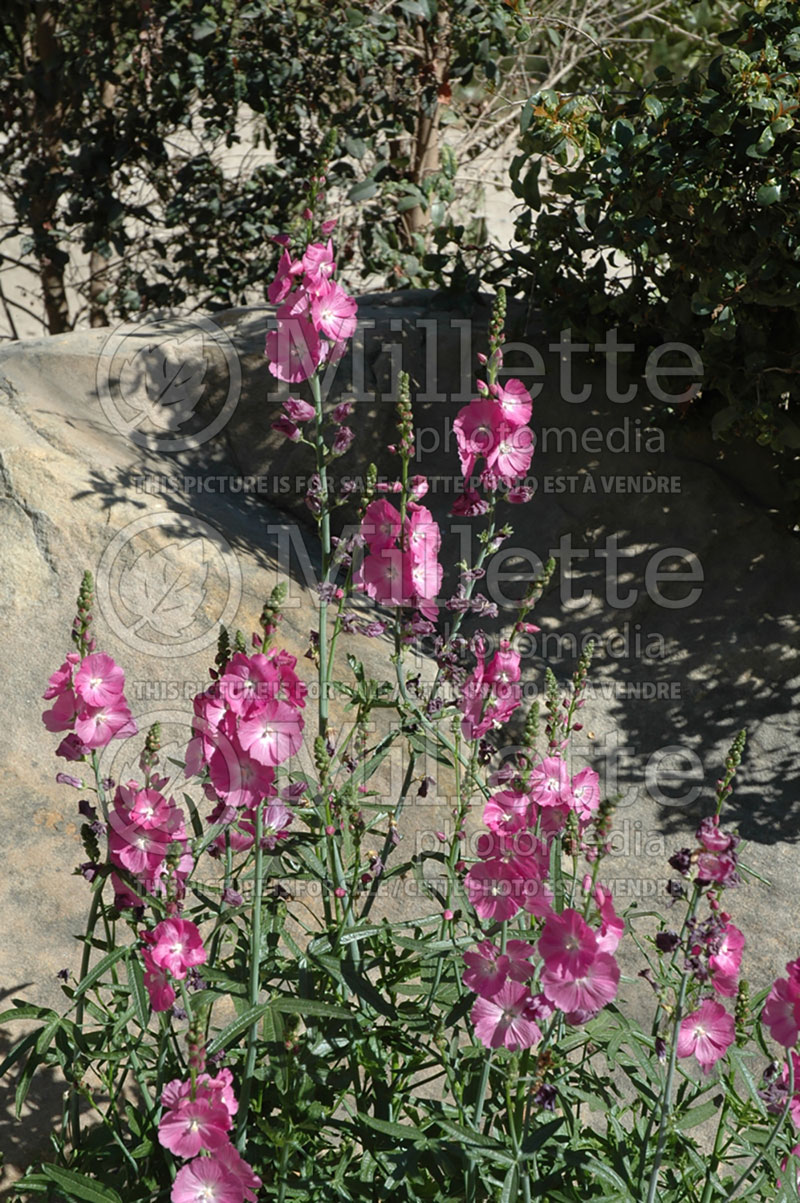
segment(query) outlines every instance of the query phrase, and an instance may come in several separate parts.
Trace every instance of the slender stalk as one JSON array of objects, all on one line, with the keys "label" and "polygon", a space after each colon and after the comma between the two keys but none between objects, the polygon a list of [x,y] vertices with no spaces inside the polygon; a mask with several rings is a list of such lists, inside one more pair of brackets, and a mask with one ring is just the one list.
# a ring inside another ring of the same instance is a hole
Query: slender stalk
[{"label": "slender stalk", "polygon": [[673,1023],[670,1058],[661,1101],[661,1113],[655,1157],[647,1194],[647,1203],[654,1203],[667,1132],[667,1122],[672,1109],[672,1091],[677,1059],[678,1031],[682,1016],[689,975],[686,971],[682,977]]},{"label": "slender stalk", "polygon": [[755,1156],[749,1165],[741,1174],[732,1187],[728,1195],[729,1201],[734,1198],[738,1189],[744,1184],[751,1174],[764,1159],[776,1140],[787,1119],[794,1095],[794,1068],[792,1050],[788,1050],[787,1056],[788,1070],[787,1096],[785,1105],[774,1126],[766,1143]]},{"label": "slender stalk", "polygon": [[[320,480],[321,502],[322,507],[319,523],[322,552],[322,585],[327,584],[331,556],[330,521],[325,448],[322,429],[323,417],[320,381],[314,374],[309,380],[316,412],[315,435],[316,467]],[[320,596],[318,608],[319,626],[319,696],[318,703],[319,733],[323,739],[327,736],[328,718],[328,679],[330,668],[327,649],[327,602],[324,592]]]},{"label": "slender stalk", "polygon": [[[101,878],[100,882],[93,892],[86,928],[80,971],[80,982],[84,979],[88,973],[92,947],[92,936],[97,919],[105,879]],[[69,1110],[73,1152],[77,1151],[80,1145],[80,1132],[79,1099],[77,1084],[73,1081],[70,1088],[70,1097]],[[84,1014],[85,994],[81,994],[76,1005],[75,1023],[78,1031],[82,1032]]]},{"label": "slender stalk", "polygon": [[[250,956],[249,1003],[251,1007],[257,1006],[260,983],[261,929],[263,874],[263,801],[256,806],[255,833],[255,860],[253,874],[253,897]],[[257,1019],[249,1028],[243,1085],[239,1105],[239,1124],[237,1136],[237,1147],[241,1153],[246,1147],[248,1110],[255,1062],[259,1023]]]}]

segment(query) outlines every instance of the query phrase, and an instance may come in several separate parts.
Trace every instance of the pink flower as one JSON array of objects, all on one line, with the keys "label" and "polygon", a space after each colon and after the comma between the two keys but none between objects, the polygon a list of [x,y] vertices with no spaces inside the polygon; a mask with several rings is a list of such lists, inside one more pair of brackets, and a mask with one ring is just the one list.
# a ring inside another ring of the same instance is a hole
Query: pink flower
[{"label": "pink flower", "polygon": [[302,423],[310,420],[315,417],[315,409],[313,405],[301,399],[290,397],[283,402],[283,407],[289,419],[295,423]]},{"label": "pink flower", "polygon": [[90,749],[105,747],[114,737],[136,733],[137,728],[123,697],[99,707],[87,707],[79,712],[75,721],[75,733],[82,743]]},{"label": "pink flower", "polygon": [[599,806],[600,797],[599,792],[599,776],[593,769],[586,767],[572,778],[571,787],[575,810],[579,818],[584,821],[588,821]]},{"label": "pink flower", "polygon": [[495,654],[485,670],[484,679],[495,687],[495,692],[502,696],[502,687],[519,681],[521,673],[520,666],[521,655],[510,647],[510,643],[506,640],[502,640],[499,649]]},{"label": "pink flower", "polygon": [[271,304],[279,304],[284,300],[290,291],[294,282],[293,278],[300,265],[294,263],[288,251],[284,250],[280,257],[276,276],[267,288],[267,295]]},{"label": "pink flower", "polygon": [[708,1073],[713,1065],[722,1057],[735,1038],[735,1027],[734,1020],[720,1003],[712,1000],[705,1000],[697,1011],[683,1019],[680,1025],[677,1042],[677,1053],[679,1057],[687,1057],[694,1054],[704,1073]]},{"label": "pink flower", "polygon": [[530,809],[530,799],[528,794],[505,790],[492,795],[487,802],[483,814],[483,823],[493,832],[497,834],[520,831],[527,826]]},{"label": "pink flower", "polygon": [[515,427],[523,426],[529,422],[532,412],[532,402],[530,394],[521,381],[515,378],[506,381],[504,385],[496,384],[490,387],[490,392],[499,402],[503,417],[510,426]]},{"label": "pink flower", "polygon": [[611,892],[598,883],[595,888],[594,896],[601,920],[601,925],[597,940],[598,951],[604,953],[613,953],[618,946],[624,931],[624,920],[615,913]]},{"label": "pink flower", "polygon": [[75,676],[75,690],[86,706],[93,707],[104,707],[115,704],[122,696],[124,689],[124,671],[106,653],[94,653],[85,657]]},{"label": "pink flower", "polygon": [[73,664],[67,659],[56,672],[51,675],[48,681],[48,686],[42,697],[46,700],[58,697],[63,693],[72,688],[72,680]]},{"label": "pink flower", "polygon": [[511,980],[523,982],[529,980],[534,974],[535,970],[529,959],[536,951],[534,946],[526,941],[517,939],[507,940],[505,956],[508,960],[508,975]]},{"label": "pink flower", "polygon": [[194,1157],[203,1150],[213,1151],[228,1142],[227,1132],[232,1126],[231,1118],[222,1100],[197,1097],[193,1102],[190,1098],[183,1099],[173,1108],[166,1111],[159,1122],[158,1138],[161,1145],[182,1158]]},{"label": "pink flower", "polygon": [[172,1186],[170,1198],[172,1203],[241,1203],[245,1196],[240,1181],[219,1156],[197,1157],[179,1170]]},{"label": "pink flower", "polygon": [[453,424],[463,476],[468,479],[472,476],[477,460],[482,456],[488,460],[499,443],[501,427],[503,423],[502,410],[493,400],[473,400],[466,406],[462,407]]},{"label": "pink flower", "polygon": [[219,682],[219,694],[233,714],[246,716],[254,710],[253,703],[259,704],[276,697],[279,690],[279,674],[274,662],[260,652],[250,657],[242,653],[235,653],[229,661]]},{"label": "pink flower", "polygon": [[454,516],[477,516],[486,513],[489,507],[489,502],[473,489],[465,489],[463,493],[457,497],[450,512]]},{"label": "pink flower", "polygon": [[762,1022],[769,1027],[772,1038],[785,1047],[790,1048],[796,1044],[800,1033],[800,983],[791,975],[789,978],[777,978],[771,988],[762,1011]]},{"label": "pink flower", "polygon": [[708,957],[712,984],[717,992],[727,997],[733,997],[736,993],[737,983],[745,940],[743,933],[732,924],[728,923],[718,952]]},{"label": "pink flower", "polygon": [[[206,1073],[198,1074],[196,1081],[196,1096],[218,1104],[222,1103],[231,1119],[235,1116],[238,1110],[238,1104],[234,1096],[232,1086],[233,1079],[231,1071],[227,1068],[220,1070],[215,1079]],[[166,1108],[177,1108],[183,1100],[190,1098],[192,1086],[190,1078],[184,1081],[176,1078],[164,1086],[161,1097],[162,1105]]]},{"label": "pink flower", "polygon": [[204,963],[208,957],[198,929],[193,922],[179,918],[169,918],[160,922],[152,932],[146,934],[147,941],[151,946],[152,958],[155,964],[161,968],[166,969],[178,980],[184,979],[190,967]]},{"label": "pink flower", "polygon": [[160,1012],[169,1010],[175,1001],[176,993],[168,978],[166,970],[156,964],[149,949],[145,948],[142,952],[145,966],[144,983],[148,991],[151,1006],[153,1011]]},{"label": "pink flower", "polygon": [[490,860],[477,863],[471,867],[463,881],[470,901],[478,915],[482,918],[503,921],[515,914],[521,908],[516,896],[520,888],[520,880],[518,874],[502,860]]},{"label": "pink flower", "polygon": [[538,943],[538,950],[545,962],[547,971],[566,974],[576,979],[585,972],[597,955],[597,939],[595,934],[576,910],[569,908],[560,913],[548,915]]},{"label": "pink flower", "polygon": [[700,824],[696,834],[697,839],[707,852],[729,852],[739,844],[739,837],[719,830],[719,816],[714,815],[705,817]]},{"label": "pink flower", "polygon": [[285,702],[275,700],[266,702],[257,714],[241,723],[239,729],[239,737],[242,747],[261,765],[274,766],[282,763],[298,751],[302,743],[303,719],[292,706]]},{"label": "pink flower", "polygon": [[215,1155],[217,1159],[237,1182],[242,1192],[242,1198],[249,1203],[256,1203],[256,1192],[262,1184],[261,1180],[254,1172],[251,1167],[240,1155],[232,1144],[227,1144],[218,1149]]},{"label": "pink flower", "polygon": [[518,479],[529,471],[534,449],[533,433],[528,426],[512,426],[503,420],[496,428],[496,441],[486,457],[488,470],[496,472],[504,483],[512,484]]},{"label": "pink flower", "polygon": [[501,955],[498,948],[490,941],[484,940],[478,944],[476,949],[464,953],[463,958],[467,968],[461,978],[465,986],[480,996],[490,998],[494,996],[507,979],[509,962],[507,957]]},{"label": "pink flower", "polygon": [[477,1038],[488,1048],[497,1048],[503,1046],[511,1050],[530,1048],[541,1040],[541,1032],[534,1020],[527,1016],[532,997],[526,987],[514,981],[507,981],[491,999],[479,997],[472,1008],[471,1017]]},{"label": "pink flower", "polygon": [[73,690],[69,688],[57,694],[55,703],[51,709],[42,713],[42,720],[47,730],[53,733],[64,731],[70,731],[73,727],[78,711],[78,700]]},{"label": "pink flower", "polygon": [[291,383],[298,383],[308,379],[323,360],[322,351],[318,334],[311,323],[302,317],[294,316],[282,318],[279,311],[278,329],[267,333],[265,353],[269,361],[269,369],[276,378]]},{"label": "pink flower", "polygon": [[532,770],[529,779],[529,788],[532,800],[542,807],[565,805],[571,806],[573,802],[571,779],[565,762],[557,756],[544,758],[541,765]]},{"label": "pink flower", "polygon": [[335,262],[332,242],[330,238],[326,244],[312,243],[307,246],[302,259],[302,271],[312,277],[318,277],[320,285],[334,274]]},{"label": "pink flower", "polygon": [[385,499],[381,498],[370,503],[366,508],[361,527],[361,533],[364,537],[371,553],[378,553],[387,548],[393,548],[401,531],[401,519],[399,511]]},{"label": "pink flower", "polygon": [[574,976],[564,966],[563,961],[560,967],[556,962],[547,963],[541,975],[541,988],[548,1000],[566,1013],[567,1022],[581,1024],[595,1014],[616,997],[620,974],[619,966],[613,956],[599,952],[580,974]]},{"label": "pink flower", "polygon": [[357,322],[356,314],[357,306],[355,299],[348,295],[340,285],[332,281],[326,281],[316,291],[311,303],[312,320],[317,330],[331,340],[337,341],[350,339],[356,330]]}]

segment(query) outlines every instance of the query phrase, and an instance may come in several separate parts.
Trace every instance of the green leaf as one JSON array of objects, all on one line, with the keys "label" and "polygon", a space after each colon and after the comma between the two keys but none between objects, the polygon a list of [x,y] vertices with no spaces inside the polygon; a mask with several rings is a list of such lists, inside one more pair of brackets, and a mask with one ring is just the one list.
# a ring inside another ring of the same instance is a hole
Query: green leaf
[{"label": "green leaf", "polygon": [[721,1101],[719,1096],[691,1109],[674,1121],[674,1127],[681,1131],[686,1131],[704,1122],[719,1113]]},{"label": "green leaf", "polygon": [[518,1197],[519,1181],[519,1172],[515,1163],[509,1169],[504,1180],[499,1199],[499,1203],[515,1203]]},{"label": "green leaf", "polygon": [[320,1000],[303,998],[298,996],[282,996],[273,1000],[267,1005],[282,1013],[296,1014],[302,1018],[307,1017],[325,1017],[343,1019],[351,1019],[355,1017],[350,1010],[342,1006]]},{"label": "green leaf", "polygon": [[347,134],[344,138],[344,144],[348,154],[359,160],[363,158],[367,151],[367,145],[362,139],[352,137]]},{"label": "green leaf", "polygon": [[273,1006],[272,1001],[247,1008],[236,1020],[230,1023],[217,1034],[208,1046],[207,1053],[210,1056],[224,1049],[246,1031],[266,1013]]},{"label": "green leaf", "polygon": [[656,119],[660,118],[663,113],[663,106],[659,100],[653,95],[647,95],[644,99],[643,104],[645,109],[649,115]]},{"label": "green leaf", "polygon": [[521,1146],[521,1154],[525,1157],[531,1156],[551,1138],[564,1122],[565,1117],[561,1116],[537,1128],[524,1139]]},{"label": "green leaf", "polygon": [[143,977],[143,971],[137,956],[131,956],[127,962],[127,974],[130,987],[132,1000],[135,1010],[136,1016],[143,1031],[148,1028],[150,1010],[148,997]]},{"label": "green leaf", "polygon": [[378,184],[374,179],[368,178],[354,185],[350,190],[348,195],[350,200],[355,202],[367,200],[376,194],[378,190]]},{"label": "green leaf", "polygon": [[100,960],[79,984],[75,990],[73,1001],[85,994],[103,975],[111,966],[131,952],[131,945],[126,945],[113,950]]},{"label": "green leaf", "polygon": [[758,190],[756,194],[756,198],[758,205],[767,206],[775,203],[781,199],[781,185],[773,182],[762,185]]},{"label": "green leaf", "polygon": [[69,1195],[73,1199],[84,1200],[88,1203],[122,1203],[120,1195],[110,1187],[104,1186],[76,1171],[45,1163],[42,1168],[44,1174]]},{"label": "green leaf", "polygon": [[20,1000],[16,1000],[15,1006],[8,1010],[0,1014],[0,1023],[5,1023],[14,1019],[19,1019],[34,1018],[43,1020],[52,1018],[56,1014],[52,1009],[42,1008],[32,1004],[28,1004],[24,1003]]},{"label": "green leaf", "polygon": [[413,1142],[425,1138],[424,1131],[411,1125],[405,1125],[384,1120],[359,1112],[357,1116],[358,1121],[378,1132],[403,1142]]}]

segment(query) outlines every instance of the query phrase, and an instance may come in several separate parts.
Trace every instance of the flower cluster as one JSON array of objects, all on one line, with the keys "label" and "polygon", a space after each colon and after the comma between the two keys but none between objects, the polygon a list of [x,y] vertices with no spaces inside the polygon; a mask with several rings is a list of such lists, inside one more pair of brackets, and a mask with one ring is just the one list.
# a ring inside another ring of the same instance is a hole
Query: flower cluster
[{"label": "flower cluster", "polygon": [[[549,756],[529,772],[525,781],[515,781],[489,798],[482,818],[488,829],[478,842],[478,862],[469,869],[463,883],[478,917],[504,923],[522,910],[544,923],[536,946],[509,940],[503,953],[487,940],[465,955],[465,984],[479,995],[471,1016],[479,1039],[489,1047],[528,1047],[541,1037],[538,1022],[559,1008],[569,1024],[583,1024],[616,996],[620,970],[613,956],[623,932],[623,921],[614,911],[611,893],[588,875],[583,883],[586,899],[584,915],[569,907],[558,914],[553,908],[553,895],[547,884],[552,839],[564,828],[571,814],[581,835],[599,806],[598,775],[588,767],[571,777],[562,758]],[[539,993],[534,995],[525,983],[538,975]],[[538,967],[528,959],[535,951],[540,959]],[[496,657],[514,655],[502,646]],[[591,909],[595,926],[586,921]]]},{"label": "flower cluster", "polygon": [[144,979],[153,1011],[167,1011],[173,1004],[177,995],[171,980],[183,981],[190,969],[207,961],[207,953],[198,929],[193,922],[177,917],[171,917],[162,921],[151,931],[142,931],[143,956],[145,967]]},{"label": "flower cluster", "polygon": [[[465,953],[464,984],[479,996],[470,1014],[477,1038],[487,1047],[527,1048],[539,1042],[542,1035],[539,1024],[560,1009],[569,1025],[583,1025],[615,998],[621,973],[614,957],[623,929],[623,922],[614,912],[610,893],[598,885],[593,897],[600,923],[597,929],[592,928],[579,912],[569,907],[559,914],[549,910],[536,946],[522,940],[508,940],[504,953],[488,939],[481,942],[475,951]],[[539,991],[533,994],[529,983],[539,974]],[[538,967],[529,959],[537,953],[540,960]]]},{"label": "flower cluster", "polygon": [[238,1105],[232,1087],[231,1071],[223,1068],[214,1079],[206,1073],[197,1074],[195,1082],[176,1079],[166,1084],[161,1097],[163,1112],[157,1129],[160,1145],[187,1162],[176,1174],[170,1197],[174,1203],[254,1203],[261,1181],[229,1140]]},{"label": "flower cluster", "polygon": [[485,643],[478,637],[474,642],[477,664],[467,679],[458,701],[458,707],[464,716],[461,725],[462,734],[466,740],[480,739],[494,726],[499,726],[506,722],[520,704],[520,656],[507,641],[501,641],[499,648],[487,666],[485,662]]},{"label": "flower cluster", "polygon": [[413,607],[429,619],[435,619],[438,612],[436,600],[442,582],[443,570],[437,559],[441,543],[440,530],[429,509],[412,500],[407,503],[405,521],[394,506],[384,498],[372,502],[367,506],[361,526],[361,534],[369,550],[353,575],[353,584],[381,605]]},{"label": "flower cluster", "polygon": [[137,726],[131,715],[124,693],[125,680],[123,671],[110,656],[101,652],[93,652],[83,657],[77,652],[68,653],[63,664],[49,679],[47,688],[43,696],[45,700],[54,700],[54,705],[41,715],[48,732],[70,732],[55,753],[73,761],[105,746],[114,738],[124,738],[137,732]]},{"label": "flower cluster", "polygon": [[685,848],[678,851],[669,860],[670,865],[687,878],[691,876],[701,885],[709,884],[726,888],[734,888],[742,882],[737,871],[738,858],[735,849],[740,841],[737,835],[720,830],[718,815],[704,817],[696,833],[697,845],[695,849]]},{"label": "flower cluster", "polygon": [[519,379],[509,379],[503,384],[479,384],[480,397],[472,400],[460,410],[453,424],[462,472],[467,486],[454,507],[454,514],[478,514],[486,507],[480,494],[471,484],[479,459],[485,461],[479,476],[479,483],[488,492],[494,492],[500,482],[507,488],[507,500],[518,503],[529,500],[532,491],[521,483],[529,470],[534,449],[534,436],[528,424],[532,411],[531,395]]},{"label": "flower cluster", "polygon": [[[171,796],[168,800],[160,791],[167,779],[153,778],[148,788],[140,789],[135,781],[118,786],[108,816],[109,838],[109,859],[111,864],[131,875],[145,894],[160,894],[165,892],[169,878],[172,897],[179,898],[183,896],[186,879],[191,872],[194,862],[189,848],[183,812]],[[112,881],[115,891],[115,902],[118,908],[142,906],[143,899],[131,890],[122,877],[113,872]]]},{"label": "flower cluster", "polygon": [[[276,276],[267,290],[270,302],[277,305],[277,329],[267,334],[265,351],[271,373],[281,380],[296,383],[306,380],[324,363],[334,361],[343,355],[346,342],[356,330],[356,303],[334,279],[335,266],[332,242],[310,243],[300,259],[294,260],[287,249],[281,255]],[[287,423],[296,421],[287,413]]]},{"label": "flower cluster", "polygon": [[252,809],[264,798],[274,794],[274,768],[298,752],[301,745],[304,721],[300,711],[304,708],[307,688],[294,671],[297,659],[281,649],[249,656],[237,651],[224,666],[215,681],[194,699],[193,737],[187,746],[186,769],[188,775],[197,775],[207,770],[206,794],[211,800],[223,802],[222,812],[230,821],[239,809]]}]

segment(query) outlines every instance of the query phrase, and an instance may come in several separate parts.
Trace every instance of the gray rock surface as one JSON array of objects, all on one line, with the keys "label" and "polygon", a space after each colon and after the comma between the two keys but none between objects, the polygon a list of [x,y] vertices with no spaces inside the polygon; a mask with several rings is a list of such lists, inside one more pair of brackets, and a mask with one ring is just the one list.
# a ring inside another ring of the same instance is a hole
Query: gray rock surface
[{"label": "gray rock surface", "polygon": [[[262,351],[266,310],[243,310],[119,332],[95,330],[18,344],[0,353],[0,612],[4,633],[0,663],[5,724],[0,802],[4,864],[0,972],[3,994],[58,1006],[57,970],[76,965],[87,894],[71,870],[81,858],[76,819],[77,793],[54,783],[56,740],[40,724],[44,684],[65,654],[81,570],[89,566],[98,578],[97,637],[126,669],[128,698],[143,730],[158,718],[175,753],[186,740],[191,696],[206,680],[220,620],[249,633],[291,547],[292,593],[283,630],[286,647],[302,658],[314,619],[311,590],[315,552],[303,499],[309,449],[285,443],[269,428],[285,395],[266,374]],[[545,662],[566,682],[583,640],[594,634],[598,648],[575,765],[594,764],[609,795],[620,795],[613,853],[603,870],[620,906],[663,907],[670,851],[690,843],[697,819],[708,811],[726,749],[739,728],[748,728],[748,748],[726,819],[749,842],[743,859],[770,884],[752,879],[726,902],[747,937],[744,972],[757,992],[800,952],[797,924],[800,746],[795,698],[800,684],[797,602],[800,586],[797,541],[705,454],[694,457],[691,436],[682,433],[679,454],[647,426],[658,406],[640,380],[638,398],[626,404],[608,404],[602,367],[576,369],[572,387],[590,386],[593,394],[580,404],[562,399],[556,355],[535,329],[526,337],[544,359],[543,389],[534,404],[536,498],[528,507],[503,509],[516,533],[491,561],[484,587],[501,609],[494,633],[509,619],[537,560],[560,550],[560,573],[536,612],[543,631],[523,659],[529,697],[541,689]],[[427,294],[366,297],[359,316],[374,324],[360,336],[364,354],[341,364],[329,396],[347,395],[349,381],[358,383],[354,445],[335,473],[359,475],[371,459],[392,471],[383,445],[392,438],[392,374],[401,346],[417,392],[419,467],[433,482],[427,503],[449,529],[442,553],[449,589],[480,519],[447,519],[458,471],[451,421],[472,392],[470,379],[488,315],[445,310]],[[19,1164],[42,1147],[59,1102],[55,1085],[34,1092],[26,1125],[4,1137],[7,1160]],[[408,817],[407,850],[418,851],[449,815],[442,805]],[[114,743],[108,769],[119,778],[139,755]],[[359,640],[359,652],[377,676],[385,653],[376,641]],[[634,955],[625,964],[632,977],[640,965]]]}]

